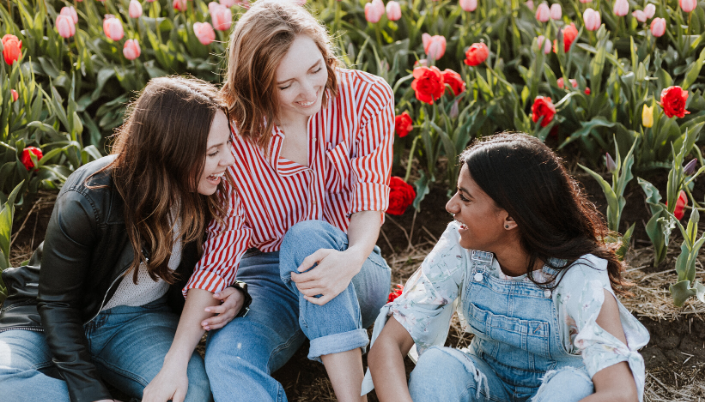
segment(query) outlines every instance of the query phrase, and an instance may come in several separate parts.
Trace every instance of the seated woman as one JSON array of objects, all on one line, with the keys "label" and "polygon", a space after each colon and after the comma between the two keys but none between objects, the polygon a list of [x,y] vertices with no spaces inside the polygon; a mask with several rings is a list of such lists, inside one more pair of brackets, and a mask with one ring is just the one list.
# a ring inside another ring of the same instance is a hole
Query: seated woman
[{"label": "seated woman", "polygon": [[[478,142],[461,155],[461,166],[456,193],[445,207],[455,218],[420,268],[408,281],[402,295],[383,308],[376,322],[372,348],[368,360],[377,395],[381,401],[562,401],[642,401],[645,377],[644,361],[637,351],[648,342],[648,331],[614,298],[621,290],[621,264],[605,243],[606,227],[599,213],[580,191],[578,184],[567,174],[558,157],[538,139],[522,134],[502,134]],[[465,328],[475,336],[467,350],[444,347],[453,311],[458,311]],[[415,345],[420,356],[407,387],[403,357]],[[365,393],[373,387],[368,376],[363,387]]]},{"label": "seated woman", "polygon": [[361,353],[369,341],[365,328],[371,325],[388,296],[391,272],[375,245],[388,202],[394,119],[394,99],[391,88],[383,79],[364,72],[339,68],[325,29],[305,9],[290,1],[260,0],[243,14],[232,33],[226,80],[222,91],[232,118],[235,164],[228,170],[234,178],[226,227],[211,225],[205,251],[187,288],[193,290],[217,291],[236,276],[246,282],[253,299],[248,315],[209,335],[205,365],[216,401],[250,401],[257,402],[286,400],[284,388],[270,375],[288,360],[308,337],[310,341],[309,358],[323,362],[340,401],[359,401],[363,371]]},{"label": "seated woman", "polygon": [[130,106],[128,119],[119,131],[113,154],[83,166],[70,175],[57,198],[43,243],[26,266],[4,271],[2,275],[10,293],[0,313],[0,393],[3,402],[46,401],[102,401],[113,400],[103,380],[136,398],[142,398],[144,389],[160,370],[170,348],[189,348],[185,361],[179,361],[188,376],[188,390],[173,396],[174,401],[208,401],[212,399],[203,361],[191,345],[180,340],[180,333],[194,333],[199,340],[206,328],[219,328],[235,316],[246,299],[245,293],[231,287],[209,298],[209,311],[196,311],[202,322],[188,329],[179,323],[179,313],[184,305],[182,290],[200,256],[205,228],[211,218],[222,221],[228,194],[222,191],[223,174],[234,161],[229,148],[229,124],[215,87],[200,80],[173,77],[152,79],[136,101]]}]

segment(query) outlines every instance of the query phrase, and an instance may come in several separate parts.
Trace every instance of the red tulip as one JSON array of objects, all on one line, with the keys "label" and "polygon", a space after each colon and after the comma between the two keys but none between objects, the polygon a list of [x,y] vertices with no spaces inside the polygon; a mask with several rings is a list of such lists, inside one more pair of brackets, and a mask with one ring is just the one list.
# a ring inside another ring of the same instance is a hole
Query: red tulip
[{"label": "red tulip", "polygon": [[689,111],[685,110],[685,105],[689,95],[688,92],[677,86],[672,86],[662,90],[660,102],[658,103],[663,109],[666,116],[670,118],[675,116],[681,118],[690,113]]},{"label": "red tulip", "polygon": [[655,37],[660,37],[664,35],[665,34],[666,26],[666,20],[663,18],[654,18],[651,23],[650,27],[652,35]]},{"label": "red tulip", "polygon": [[440,35],[436,35],[432,36],[425,32],[422,36],[423,45],[425,53],[430,57],[435,60],[439,60],[444,54],[446,49],[446,38]]},{"label": "red tulip", "polygon": [[[562,77],[557,80],[557,85],[560,89],[564,89],[565,86],[563,77]],[[577,80],[573,79],[568,80],[571,84],[573,88],[578,88],[578,85]]]},{"label": "red tulip", "polygon": [[413,202],[416,196],[416,194],[413,187],[407,183],[401,178],[393,175],[390,180],[389,206],[386,211],[387,214],[394,215],[402,215],[405,211]]},{"label": "red tulip", "polygon": [[413,129],[413,122],[409,114],[405,111],[400,115],[395,116],[395,130],[398,136],[402,138],[408,135]]},{"label": "red tulip", "polygon": [[193,24],[193,29],[194,33],[199,40],[203,45],[208,45],[215,40],[215,33],[210,23],[206,22],[202,23],[198,22]]},{"label": "red tulip", "polygon": [[377,23],[385,12],[385,8],[384,3],[380,0],[373,0],[372,2],[365,4],[365,17],[368,22],[373,23]]},{"label": "red tulip", "polygon": [[130,18],[134,19],[138,18],[142,15],[143,11],[141,4],[136,0],[131,0],[129,4],[128,11]]},{"label": "red tulip", "polygon": [[106,36],[113,41],[117,41],[121,40],[124,36],[124,30],[121,21],[112,15],[106,15],[103,24],[103,29]]},{"label": "red tulip", "polygon": [[390,292],[388,296],[388,303],[391,303],[403,293],[404,286],[400,284],[396,284],[398,285],[395,285],[395,289]]},{"label": "red tulip", "polygon": [[438,68],[434,66],[429,67],[420,67],[413,70],[414,81],[412,82],[411,86],[415,93],[417,99],[422,102],[431,104],[442,96],[445,90],[445,84],[443,78],[443,76]]},{"label": "red tulip", "polygon": [[[578,31],[573,22],[568,26],[562,29],[562,33],[564,45],[564,53],[568,53],[572,44],[578,35]],[[554,51],[557,52],[555,48]]]},{"label": "red tulip", "polygon": [[22,152],[20,157],[20,161],[25,167],[27,171],[32,170],[35,166],[35,165],[31,158],[30,153],[34,155],[38,161],[42,159],[43,155],[41,149],[31,146],[25,148]]},{"label": "red tulip", "polygon": [[123,53],[125,57],[129,60],[134,60],[139,57],[141,53],[141,49],[137,40],[135,38],[134,40],[130,39],[125,42],[123,49]]},{"label": "red tulip", "polygon": [[542,2],[538,7],[535,15],[537,20],[541,22],[546,22],[549,20],[550,16],[550,11],[548,6],[546,2]]},{"label": "red tulip", "polygon": [[484,62],[488,58],[489,50],[484,43],[475,43],[466,51],[465,55],[466,57],[464,61],[466,65],[471,66],[477,66]]},{"label": "red tulip", "polygon": [[11,65],[21,57],[21,53],[22,43],[15,35],[7,34],[2,37],[3,51],[3,56],[6,63]]},{"label": "red tulip", "polygon": [[[681,220],[685,214],[685,208],[688,204],[688,199],[685,191],[681,190],[679,194],[673,214],[677,220]],[[668,204],[666,201],[666,206]]]},{"label": "red tulip", "polygon": [[589,8],[584,11],[583,16],[585,27],[588,31],[594,31],[598,30],[601,25],[601,18],[600,13],[590,8]]},{"label": "red tulip", "polygon": [[56,27],[59,34],[61,36],[64,38],[69,38],[75,35],[75,26],[73,21],[70,16],[64,15],[58,15],[56,21]]},{"label": "red tulip", "polygon": [[16,102],[17,101],[19,96],[16,90],[12,89],[10,90],[13,101],[14,102]]},{"label": "red tulip", "polygon": [[548,125],[553,119],[556,113],[556,110],[554,106],[550,97],[537,96],[532,107],[532,120],[535,124],[542,117],[544,117],[541,123],[541,126],[544,127]]},{"label": "red tulip", "polygon": [[400,6],[398,2],[392,0],[387,3],[386,9],[387,19],[391,21],[396,21],[400,19],[401,17],[401,10]]},{"label": "red tulip", "polygon": [[450,86],[453,92],[454,96],[457,96],[462,93],[466,91],[466,83],[461,78],[460,74],[450,69],[447,69],[442,72],[444,83]]}]

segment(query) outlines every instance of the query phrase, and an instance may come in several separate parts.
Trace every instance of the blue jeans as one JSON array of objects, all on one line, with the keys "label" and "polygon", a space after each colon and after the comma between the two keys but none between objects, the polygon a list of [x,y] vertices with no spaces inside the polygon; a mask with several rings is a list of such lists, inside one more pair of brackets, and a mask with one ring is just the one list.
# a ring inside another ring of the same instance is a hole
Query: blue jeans
[{"label": "blue jeans", "polygon": [[320,356],[365,347],[369,341],[365,328],[372,324],[388,296],[391,270],[375,248],[349,286],[342,293],[321,307],[306,301],[290,279],[291,272],[295,272],[304,258],[320,249],[346,250],[348,246],[347,235],[330,224],[320,221],[305,221],[292,226],[285,236],[278,252],[263,253],[255,250],[248,251],[242,259],[238,271],[238,279],[245,281],[253,300],[247,315],[233,320],[223,328],[209,333],[206,354],[206,369],[210,379],[215,401],[232,401],[235,394],[239,402],[287,401],[284,389],[270,374],[285,364],[308,337],[310,341],[309,359],[320,361]]},{"label": "blue jeans", "polygon": [[[118,306],[100,313],[95,319],[84,327],[93,363],[104,380],[132,397],[141,398],[143,390],[162,368],[164,358],[172,343],[178,323],[179,317],[171,312],[163,298],[146,305],[137,307]],[[0,393],[3,402],[32,402],[36,401],[69,402],[69,396],[66,384],[63,380],[55,378],[56,371],[52,363],[52,357],[43,333],[24,330],[10,330],[0,333]],[[211,401],[212,399],[203,361],[198,354],[194,352],[188,365],[189,386],[186,401],[194,402]]]}]

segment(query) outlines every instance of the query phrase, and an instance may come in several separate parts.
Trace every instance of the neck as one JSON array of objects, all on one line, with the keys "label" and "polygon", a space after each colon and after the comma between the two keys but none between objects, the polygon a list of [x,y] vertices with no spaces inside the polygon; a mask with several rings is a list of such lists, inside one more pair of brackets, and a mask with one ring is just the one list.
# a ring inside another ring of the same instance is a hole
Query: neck
[{"label": "neck", "polygon": [[[523,248],[519,242],[511,242],[511,243],[494,252],[494,253],[501,268],[504,273],[509,276],[519,276],[527,273],[526,270],[530,260],[530,254]],[[538,259],[531,270],[541,269],[545,263]]]}]

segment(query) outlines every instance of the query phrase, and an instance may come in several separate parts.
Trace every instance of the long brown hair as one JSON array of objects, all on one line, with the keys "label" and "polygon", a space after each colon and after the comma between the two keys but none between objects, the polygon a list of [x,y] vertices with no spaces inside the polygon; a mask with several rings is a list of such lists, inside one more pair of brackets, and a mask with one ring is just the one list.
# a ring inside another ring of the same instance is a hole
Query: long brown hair
[{"label": "long brown hair", "polygon": [[230,116],[237,126],[239,135],[261,148],[266,152],[275,120],[279,112],[277,97],[279,89],[276,85],[275,72],[297,35],[303,34],[308,36],[315,42],[325,61],[328,78],[323,95],[322,107],[326,107],[329,96],[337,97],[337,80],[335,69],[340,64],[332,49],[330,38],[325,29],[317,20],[302,7],[297,5],[293,1],[271,0],[259,0],[239,19],[230,39],[228,65],[225,82],[221,92],[227,105]]},{"label": "long brown hair", "polygon": [[[124,201],[124,220],[127,233],[135,254],[133,262],[127,272],[132,271],[135,284],[140,263],[145,263],[150,276],[154,280],[159,278],[173,284],[176,279],[168,264],[174,243],[173,225],[176,220],[181,221],[178,236],[184,242],[196,241],[200,255],[202,248],[203,235],[211,217],[221,221],[225,214],[227,195],[221,182],[218,190],[211,197],[197,193],[198,183],[204,167],[210,126],[218,110],[224,111],[224,104],[220,101],[217,88],[205,81],[174,76],[151,79],[134,103],[128,107],[127,120],[118,130],[112,152],[116,157],[114,161],[103,169],[111,172],[113,184]],[[143,250],[148,251],[148,260]]]},{"label": "long brown hair", "polygon": [[[572,264],[586,254],[592,254],[607,261],[607,269],[613,291],[625,294],[621,271],[622,265],[611,248],[603,242],[608,233],[604,219],[593,203],[588,200],[577,182],[566,172],[561,159],[549,148],[538,139],[522,133],[502,133],[476,142],[460,156],[460,163],[466,164],[472,178],[497,206],[507,211],[517,224],[522,246],[528,253],[530,258],[526,270],[527,276],[534,282],[541,286],[556,287],[563,275],[552,286],[548,283],[536,283],[531,272],[537,261],[545,261],[546,265],[560,273],[570,268]],[[552,258],[563,260],[568,263],[553,263]]]}]

